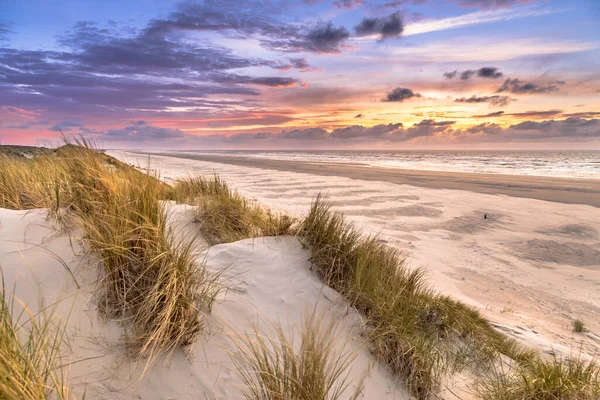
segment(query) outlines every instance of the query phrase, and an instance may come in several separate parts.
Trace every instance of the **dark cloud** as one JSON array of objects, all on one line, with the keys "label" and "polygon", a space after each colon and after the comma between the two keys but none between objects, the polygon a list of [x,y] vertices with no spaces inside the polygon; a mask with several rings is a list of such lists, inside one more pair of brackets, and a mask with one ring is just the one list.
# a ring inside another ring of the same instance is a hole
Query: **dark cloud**
[{"label": "dark cloud", "polygon": [[488,103],[492,106],[500,107],[508,105],[512,100],[510,97],[506,96],[495,95],[489,96],[476,96],[474,95],[468,98],[464,97],[455,99],[454,102],[465,103]]},{"label": "dark cloud", "polygon": [[471,70],[464,70],[460,75],[460,79],[463,80],[467,80],[471,78],[476,72],[477,71]]},{"label": "dark cloud", "polygon": [[600,112],[596,112],[591,111],[587,112],[571,113],[563,114],[568,117],[587,118],[594,118],[600,116]]},{"label": "dark cloud", "polygon": [[298,28],[296,32],[288,34],[287,36],[267,38],[262,42],[263,46],[271,50],[286,52],[311,52],[317,54],[333,54],[341,52],[341,46],[350,36],[348,31],[344,26],[334,27],[332,22],[318,24],[315,26]]},{"label": "dark cloud", "polygon": [[[187,107],[197,112],[226,111],[234,104],[227,101],[212,101],[207,98],[213,95],[233,95],[251,97],[261,94],[255,86],[276,87],[288,87],[298,83],[297,79],[275,76],[252,76],[233,74],[230,70],[261,66],[276,67],[282,64],[273,61],[239,56],[230,49],[210,44],[187,41],[178,34],[175,27],[183,29],[186,23],[198,29],[198,20],[186,21],[183,15],[179,15],[175,24],[160,24],[155,20],[144,30],[125,32],[112,28],[101,28],[96,23],[80,22],[59,39],[65,51],[40,51],[0,48],[0,92],[0,105],[43,109],[50,113],[78,115],[102,114],[129,118],[140,113],[157,112],[176,107]],[[290,58],[288,63],[291,67],[305,69],[310,67],[304,58]],[[249,102],[253,101],[247,98],[237,103]]]},{"label": "dark cloud", "polygon": [[402,102],[411,98],[418,97],[422,97],[420,93],[415,93],[411,90],[407,88],[403,88],[397,87],[387,94],[385,98],[381,101],[388,102]]},{"label": "dark cloud", "polygon": [[288,131],[283,131],[277,135],[278,139],[306,140],[319,140],[326,139],[329,135],[327,131],[321,128],[307,128],[309,129],[300,130],[300,129]]},{"label": "dark cloud", "polygon": [[473,115],[468,118],[483,118],[498,117],[502,116],[506,113],[503,111],[496,111],[498,112],[494,112],[483,115]]},{"label": "dark cloud", "polygon": [[353,118],[362,118],[365,116],[362,114],[358,114]]},{"label": "dark cloud", "polygon": [[460,72],[456,70],[454,71],[444,73],[443,77],[447,79],[454,79],[458,75],[461,80],[467,80],[475,76],[483,78],[497,79],[503,76],[503,72],[502,74],[497,67],[483,67],[476,70],[471,70],[471,69]]},{"label": "dark cloud", "polygon": [[561,110],[548,110],[546,111],[530,111],[517,113],[505,114],[507,115],[519,117],[530,118],[546,118],[555,116],[563,114]]},{"label": "dark cloud", "polygon": [[304,58],[292,58],[291,57],[290,62],[294,68],[301,69],[306,69],[310,67],[309,61]]},{"label": "dark cloud", "polygon": [[349,10],[357,8],[362,5],[366,3],[360,0],[337,0],[332,3],[332,5],[338,8],[341,8]]},{"label": "dark cloud", "polygon": [[278,133],[264,132],[253,133],[244,132],[231,135],[215,134],[207,136],[197,136],[186,133],[178,129],[162,128],[154,126],[145,121],[132,122],[122,128],[111,129],[106,131],[94,131],[81,126],[76,134],[83,134],[101,142],[118,143],[144,142],[148,145],[159,145],[167,143],[173,148],[180,147],[214,145],[218,148],[224,146],[251,147],[272,146],[276,148],[294,148],[326,145],[336,147],[342,147],[358,143],[366,144],[373,143],[396,143],[434,137],[438,140],[469,140],[483,142],[514,141],[536,141],[544,139],[571,140],[585,140],[600,138],[600,120],[571,117],[563,120],[525,121],[505,128],[495,123],[485,123],[467,128],[455,128],[455,121],[439,121],[431,119],[426,119],[406,128],[402,123],[384,124],[368,127],[356,125],[336,129],[330,132],[318,127],[303,129],[284,130]]},{"label": "dark cloud", "polygon": [[550,84],[545,86],[541,86],[530,82],[525,82],[521,81],[517,78],[513,79],[507,79],[501,87],[497,91],[498,93],[507,92],[518,94],[537,94],[553,92],[560,89],[555,85]]},{"label": "dark cloud", "polygon": [[574,137],[600,137],[600,120],[596,119],[585,119],[572,117],[561,121],[549,120],[540,122],[532,121],[527,121],[514,125],[510,126],[510,129],[516,131],[528,131],[528,138],[539,138]]},{"label": "dark cloud", "polygon": [[345,139],[366,137],[371,138],[379,138],[396,133],[402,128],[403,124],[401,123],[395,123],[391,124],[383,124],[370,127],[366,127],[359,125],[355,125],[343,128],[333,130],[330,135],[333,138]]},{"label": "dark cloud", "polygon": [[499,78],[503,76],[503,73],[499,72],[498,68],[492,67],[483,67],[478,70],[477,71],[477,75],[478,77],[495,79]]},{"label": "dark cloud", "polygon": [[306,42],[305,49],[318,53],[333,53],[339,51],[339,45],[349,37],[349,33],[345,27],[334,27],[330,21],[329,23],[315,27],[305,36]]},{"label": "dark cloud", "polygon": [[458,73],[458,72],[456,69],[455,71],[447,72],[446,71],[443,75],[444,78],[448,79],[452,79],[456,77]]},{"label": "dark cloud", "polygon": [[222,74],[215,74],[211,75],[213,82],[232,84],[247,84],[280,88],[283,87],[290,87],[295,85],[300,82],[295,78],[275,77],[252,77],[244,75],[228,74],[220,73]]},{"label": "dark cloud", "polygon": [[426,119],[412,126],[447,126],[452,125],[456,123],[456,121],[437,121],[430,119]]},{"label": "dark cloud", "polygon": [[367,36],[376,34],[379,35],[381,40],[402,36],[401,35],[404,29],[404,27],[399,11],[385,17],[363,18],[363,20],[354,28],[357,36]]}]

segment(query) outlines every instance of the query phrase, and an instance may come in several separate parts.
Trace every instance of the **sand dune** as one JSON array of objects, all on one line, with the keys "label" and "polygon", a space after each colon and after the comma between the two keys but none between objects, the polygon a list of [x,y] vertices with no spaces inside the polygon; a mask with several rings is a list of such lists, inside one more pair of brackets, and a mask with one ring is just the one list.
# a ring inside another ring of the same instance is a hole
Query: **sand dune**
[{"label": "sand dune", "polygon": [[[412,265],[427,267],[432,283],[439,289],[477,307],[499,327],[514,337],[521,338],[547,352],[568,352],[581,346],[586,353],[595,354],[600,351],[600,261],[598,254],[600,243],[597,233],[600,229],[600,209],[589,205],[560,203],[500,194],[475,193],[465,190],[437,189],[378,181],[371,175],[355,174],[354,179],[343,176],[334,176],[332,171],[322,175],[277,170],[153,155],[150,163],[168,180],[187,173],[218,174],[245,195],[269,206],[296,215],[303,215],[317,192],[328,194],[336,209],[345,213],[367,232],[380,234],[389,244],[406,250]],[[118,159],[145,166],[149,156],[122,152],[109,152]],[[590,331],[583,334],[572,334],[571,321],[576,318],[583,319]],[[545,178],[545,184],[552,185],[552,181]],[[556,185],[564,185],[561,179]]]},{"label": "sand dune", "polygon": [[[356,352],[357,357],[350,366],[350,386],[347,390],[347,398],[365,376],[363,399],[408,399],[406,392],[398,382],[376,363],[363,345],[359,335],[360,317],[347,307],[339,295],[324,285],[310,269],[309,254],[295,238],[262,238],[214,246],[197,257],[199,262],[205,261],[209,271],[220,271],[228,289],[217,298],[211,313],[206,315],[207,329],[197,342],[184,351],[176,350],[171,358],[162,357],[158,365],[150,369],[139,379],[145,362],[134,363],[126,356],[121,327],[117,322],[108,321],[101,317],[93,300],[93,292],[97,282],[97,259],[83,252],[80,233],[66,231],[47,217],[45,210],[19,211],[0,209],[0,257],[6,288],[16,288],[15,294],[33,312],[44,310],[65,328],[68,344],[63,350],[63,364],[69,366],[69,384],[79,399],[86,391],[86,399],[240,399],[243,386],[231,360],[230,353],[237,351],[231,338],[250,330],[254,323],[267,333],[277,321],[288,335],[293,335],[300,326],[305,315],[313,313],[325,323],[332,318],[339,318],[340,351]],[[198,228],[192,224],[192,214],[188,206],[170,206],[171,224],[177,224],[180,236]]]}]

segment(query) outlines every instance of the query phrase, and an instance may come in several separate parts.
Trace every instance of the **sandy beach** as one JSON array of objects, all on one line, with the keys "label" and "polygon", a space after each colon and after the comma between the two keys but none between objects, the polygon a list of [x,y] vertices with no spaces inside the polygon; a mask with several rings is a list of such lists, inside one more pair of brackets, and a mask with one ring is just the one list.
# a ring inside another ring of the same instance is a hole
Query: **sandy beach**
[{"label": "sandy beach", "polygon": [[[107,154],[151,173],[157,172],[168,184],[189,175],[218,176],[252,203],[263,205],[294,217],[305,217],[314,198],[322,192],[336,211],[340,211],[366,235],[378,235],[378,240],[403,252],[409,268],[424,267],[427,280],[433,289],[477,308],[500,332],[548,355],[596,357],[600,352],[600,208],[594,206],[596,181],[542,178],[529,193],[523,188],[538,178],[496,176],[487,187],[483,176],[412,172],[409,179],[427,175],[424,185],[406,183],[401,173],[357,166],[311,165],[304,168],[288,162],[271,169],[272,163],[261,160],[215,159],[207,160],[110,150]],[[297,236],[260,237],[213,245],[199,235],[198,207],[166,201],[167,224],[179,240],[197,236],[192,260],[218,276],[222,287],[210,310],[202,310],[203,329],[195,342],[158,357],[149,369],[143,360],[129,357],[123,330],[123,320],[107,318],[100,310],[97,295],[101,256],[90,249],[83,228],[62,223],[44,209],[16,210],[0,208],[0,257],[5,291],[18,300],[17,314],[22,308],[49,318],[65,332],[60,360],[72,397],[92,399],[242,399],[245,386],[231,357],[239,351],[235,339],[255,329],[270,333],[277,323],[288,337],[295,337],[309,313],[325,325],[337,321],[335,351],[355,354],[348,369],[348,383],[342,398],[349,398],[363,385],[358,399],[410,399],[409,388],[380,360],[376,360],[365,339],[364,318],[337,292],[324,284],[313,268],[310,249]],[[470,375],[460,372],[443,381],[438,396],[444,399],[477,399]],[[585,332],[574,333],[572,325],[577,318],[585,323]],[[562,193],[567,202],[541,200]],[[592,195],[587,201],[577,204],[585,192]],[[511,196],[503,191],[521,192],[522,196]]]},{"label": "sandy beach", "polygon": [[437,189],[454,189],[482,193],[503,195],[574,204],[586,204],[600,207],[600,180],[561,178],[534,176],[521,176],[515,175],[429,171],[375,167],[358,164],[324,163],[313,163],[285,160],[263,159],[239,156],[199,155],[176,153],[156,153],[159,155],[203,161],[280,171],[289,171],[324,176],[340,176],[356,179],[387,182],[402,185],[407,185]]},{"label": "sandy beach", "polygon": [[[590,356],[600,352],[600,219],[599,181],[489,175],[436,173],[413,171],[385,171],[357,166],[310,164],[249,159],[184,156],[178,158],[112,151],[108,154],[145,168],[148,162],[168,180],[191,173],[217,174],[243,194],[268,206],[295,215],[303,215],[318,192],[327,194],[334,207],[367,232],[379,234],[382,240],[405,251],[412,265],[425,267],[434,288],[475,306],[491,319],[498,328],[547,352],[569,353],[581,347]],[[572,333],[572,321],[577,318],[584,320],[590,331],[582,334]]]}]

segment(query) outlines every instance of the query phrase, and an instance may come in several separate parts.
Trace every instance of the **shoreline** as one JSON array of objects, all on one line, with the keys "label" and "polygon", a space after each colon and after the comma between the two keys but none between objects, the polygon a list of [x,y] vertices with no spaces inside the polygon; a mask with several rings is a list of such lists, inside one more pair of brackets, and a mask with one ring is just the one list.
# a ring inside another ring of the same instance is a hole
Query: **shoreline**
[{"label": "shoreline", "polygon": [[534,199],[569,204],[581,204],[600,207],[600,180],[511,175],[437,171],[412,170],[365,166],[353,164],[321,163],[311,163],[283,160],[259,159],[244,157],[194,155],[171,153],[154,153],[134,152],[139,154],[171,157],[272,170],[305,173],[326,176],[339,176],[356,179],[387,182],[396,184],[438,189],[464,190],[473,192]]}]

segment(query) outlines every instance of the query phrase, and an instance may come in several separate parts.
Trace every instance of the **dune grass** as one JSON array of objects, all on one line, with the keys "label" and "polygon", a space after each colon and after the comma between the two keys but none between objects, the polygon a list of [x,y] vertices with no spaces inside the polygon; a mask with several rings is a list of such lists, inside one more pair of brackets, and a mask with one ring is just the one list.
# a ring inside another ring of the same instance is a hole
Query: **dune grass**
[{"label": "dune grass", "polygon": [[477,386],[478,397],[484,400],[591,400],[600,398],[600,367],[595,361],[587,361],[579,357],[572,357],[560,358],[555,356],[550,359],[533,359],[532,362],[519,364],[507,363],[487,371],[483,375],[479,380]]},{"label": "dune grass", "polygon": [[232,359],[245,386],[243,394],[247,400],[336,400],[344,398],[357,399],[362,390],[362,382],[353,382],[358,385],[351,397],[342,397],[352,383],[349,379],[349,366],[357,356],[356,352],[344,349],[346,344],[340,341],[335,318],[327,322],[312,315],[305,318],[304,323],[299,333],[300,343],[295,343],[293,335],[286,335],[280,324],[276,324],[272,332],[263,332],[255,326],[253,331],[234,338],[238,351],[232,354]]},{"label": "dune grass", "polygon": [[576,319],[572,321],[572,324],[573,332],[578,333],[582,333],[586,331],[586,328],[584,322],[580,319]]},{"label": "dune grass", "polygon": [[319,196],[313,203],[308,215],[301,225],[298,233],[311,249],[311,262],[315,270],[327,284],[339,292],[366,317],[373,353],[403,379],[413,396],[422,399],[429,398],[439,390],[444,374],[493,359],[499,352],[517,360],[523,361],[536,356],[534,352],[526,349],[499,333],[475,310],[446,296],[439,295],[426,284],[423,269],[409,269],[399,251],[382,243],[375,237],[365,237],[339,213],[332,212],[329,204]]},{"label": "dune grass", "polygon": [[205,238],[213,244],[225,242],[231,242],[244,239],[262,236],[275,236],[292,234],[293,219],[284,214],[276,214],[258,204],[252,203],[236,191],[231,190],[224,181],[215,175],[211,178],[205,178],[201,176],[192,176],[178,180],[173,187],[174,198],[180,201],[198,205],[197,220],[200,224],[200,229]]},{"label": "dune grass", "polygon": [[50,398],[65,400],[73,398],[65,384],[65,378],[58,364],[60,357],[60,347],[63,337],[63,331],[59,326],[55,326],[51,318],[33,314],[26,309],[16,312],[20,307],[15,307],[16,299],[7,292],[2,279],[0,303],[0,398],[8,400],[44,400]]},{"label": "dune grass", "polygon": [[126,336],[134,357],[148,357],[148,363],[159,354],[192,342],[202,327],[200,310],[210,306],[219,289],[215,279],[195,259],[195,238],[175,238],[175,234],[169,229],[167,213],[162,199],[171,197],[171,188],[148,171],[143,173],[94,150],[92,145],[81,139],[59,148],[50,155],[45,155],[29,160],[6,158],[0,165],[0,198],[4,200],[0,205],[18,209],[49,207],[65,223],[83,227],[85,241],[100,258],[103,267],[98,290],[101,309],[109,316],[123,320],[128,331]]}]

